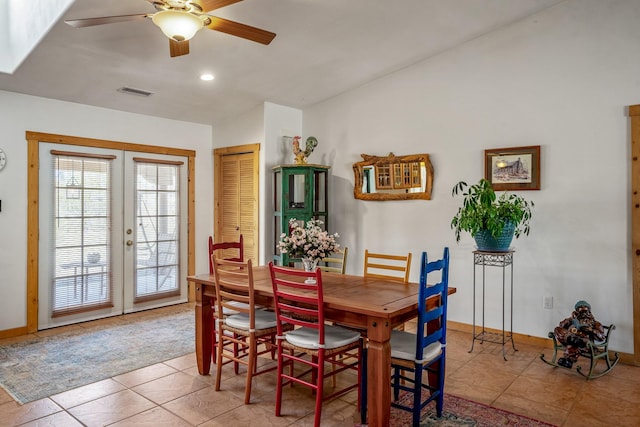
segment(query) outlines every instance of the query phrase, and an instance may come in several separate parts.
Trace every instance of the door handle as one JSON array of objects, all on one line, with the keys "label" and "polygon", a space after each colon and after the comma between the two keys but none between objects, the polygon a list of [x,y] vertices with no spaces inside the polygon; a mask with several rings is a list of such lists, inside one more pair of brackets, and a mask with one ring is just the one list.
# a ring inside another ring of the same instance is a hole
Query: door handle
[{"label": "door handle", "polygon": [[237,232],[240,228],[239,226],[236,226],[235,230],[236,229]]},{"label": "door handle", "polygon": [[127,246],[131,246],[133,245],[133,241],[131,240],[127,240],[126,243]]}]

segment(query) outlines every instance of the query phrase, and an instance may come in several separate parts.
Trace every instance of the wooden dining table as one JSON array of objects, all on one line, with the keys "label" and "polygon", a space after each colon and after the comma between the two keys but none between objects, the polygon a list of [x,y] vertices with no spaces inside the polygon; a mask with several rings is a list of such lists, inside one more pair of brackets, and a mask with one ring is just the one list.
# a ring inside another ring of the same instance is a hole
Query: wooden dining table
[{"label": "wooden dining table", "polygon": [[[391,280],[333,273],[322,273],[322,278],[326,319],[335,322],[349,326],[366,329],[368,338],[367,377],[367,392],[368,426],[385,427],[389,425],[390,416],[391,390],[390,384],[391,370],[390,336],[392,328],[416,317],[418,304],[418,284],[412,283],[406,284]],[[196,352],[198,369],[201,375],[208,375],[211,367],[212,343],[212,298],[215,298],[215,283],[213,274],[188,275],[187,280],[195,284],[196,306],[195,305]],[[265,306],[273,306],[273,290],[268,266],[255,266],[254,271],[254,290],[257,304]],[[454,293],[457,289],[449,287],[449,294]],[[433,306],[438,303],[434,299]]]}]

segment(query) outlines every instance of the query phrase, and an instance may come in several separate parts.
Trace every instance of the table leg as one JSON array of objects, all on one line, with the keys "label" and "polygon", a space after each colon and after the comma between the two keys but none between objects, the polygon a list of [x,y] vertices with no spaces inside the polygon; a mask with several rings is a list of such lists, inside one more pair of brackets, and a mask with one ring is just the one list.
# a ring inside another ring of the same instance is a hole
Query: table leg
[{"label": "table leg", "polygon": [[391,328],[388,320],[379,318],[370,318],[368,322],[368,328],[367,333],[369,342],[367,368],[368,368],[367,387],[368,425],[371,427],[385,427],[389,425],[390,419],[391,387],[390,388],[391,368],[391,354],[390,341]]},{"label": "table leg", "polygon": [[196,354],[198,370],[201,375],[209,375],[211,364],[212,342],[212,311],[211,298],[204,295],[204,285],[196,284],[195,326]]}]

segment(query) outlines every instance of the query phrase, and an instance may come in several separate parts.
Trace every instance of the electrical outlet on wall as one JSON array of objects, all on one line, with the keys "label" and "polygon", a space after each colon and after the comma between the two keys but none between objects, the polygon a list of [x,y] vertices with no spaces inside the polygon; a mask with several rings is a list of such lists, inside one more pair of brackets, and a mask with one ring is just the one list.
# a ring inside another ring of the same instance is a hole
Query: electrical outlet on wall
[{"label": "electrical outlet on wall", "polygon": [[553,307],[553,297],[551,296],[543,296],[543,308],[546,309],[552,309]]}]

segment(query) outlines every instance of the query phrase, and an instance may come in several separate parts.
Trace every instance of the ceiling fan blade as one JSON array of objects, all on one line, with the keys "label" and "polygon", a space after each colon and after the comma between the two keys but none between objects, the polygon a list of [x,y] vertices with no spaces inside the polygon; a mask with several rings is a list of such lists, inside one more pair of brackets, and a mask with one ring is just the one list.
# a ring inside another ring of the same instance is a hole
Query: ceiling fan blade
[{"label": "ceiling fan blade", "polygon": [[170,57],[175,57],[189,54],[189,40],[181,41],[176,41],[173,39],[169,38],[170,52]]},{"label": "ceiling fan blade", "polygon": [[275,38],[276,34],[268,31],[222,18],[211,16],[209,16],[211,23],[206,26],[210,29],[246,39],[262,44],[267,45]]},{"label": "ceiling fan blade", "polygon": [[204,12],[208,12],[217,9],[236,3],[243,0],[192,0],[192,3],[198,4],[202,8]]},{"label": "ceiling fan blade", "polygon": [[150,16],[149,14],[137,14],[133,15],[126,15],[114,16],[91,18],[81,19],[65,20],[64,22],[72,27],[79,28],[98,25],[108,24],[120,22],[131,21],[144,19]]}]

